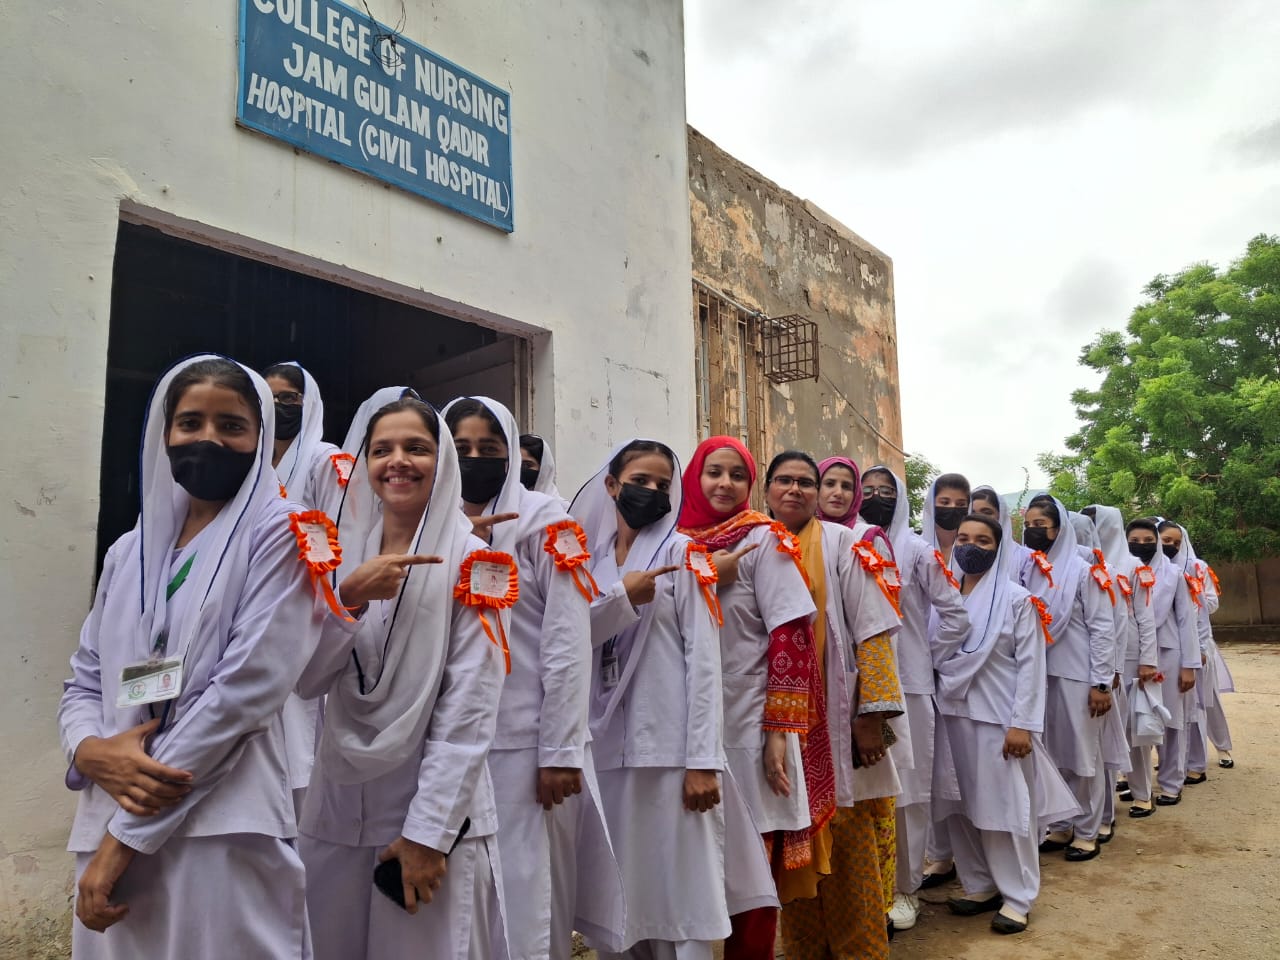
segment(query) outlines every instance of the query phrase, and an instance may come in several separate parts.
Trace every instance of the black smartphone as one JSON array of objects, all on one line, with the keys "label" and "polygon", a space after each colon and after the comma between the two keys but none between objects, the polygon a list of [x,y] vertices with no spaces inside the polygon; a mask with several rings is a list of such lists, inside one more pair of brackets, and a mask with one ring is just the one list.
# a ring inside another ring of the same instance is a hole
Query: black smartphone
[{"label": "black smartphone", "polygon": [[[373,882],[376,888],[402,909],[406,909],[401,862],[394,858],[377,864],[373,874]],[[449,851],[445,853],[446,858],[450,855],[469,830],[471,822],[468,816],[464,821]]]}]

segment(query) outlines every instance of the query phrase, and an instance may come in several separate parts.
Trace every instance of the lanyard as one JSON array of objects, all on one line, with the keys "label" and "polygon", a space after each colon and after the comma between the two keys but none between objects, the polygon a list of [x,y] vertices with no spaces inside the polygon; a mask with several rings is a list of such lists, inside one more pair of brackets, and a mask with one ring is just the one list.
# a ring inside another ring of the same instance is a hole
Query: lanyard
[{"label": "lanyard", "polygon": [[[166,602],[170,601],[186,581],[197,555],[193,553],[181,567],[168,584],[166,588]],[[167,645],[167,630],[157,635],[153,653],[160,654],[164,652]]]}]

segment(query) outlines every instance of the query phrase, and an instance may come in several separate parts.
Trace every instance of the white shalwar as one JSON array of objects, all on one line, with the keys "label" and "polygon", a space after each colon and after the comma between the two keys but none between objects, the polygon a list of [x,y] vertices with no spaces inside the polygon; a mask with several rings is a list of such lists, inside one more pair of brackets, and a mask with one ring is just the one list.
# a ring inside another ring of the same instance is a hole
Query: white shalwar
[{"label": "white shalwar", "polygon": [[1164,742],[1157,746],[1159,770],[1157,781],[1160,793],[1167,796],[1179,796],[1183,788],[1187,770],[1187,726],[1194,719],[1195,699],[1194,689],[1185,693],[1178,691],[1180,669],[1201,670],[1201,657],[1197,623],[1197,610],[1180,566],[1165,558],[1164,566],[1156,566],[1164,556],[1158,554],[1152,566],[1156,571],[1157,635],[1159,647],[1159,668],[1164,677],[1161,691],[1163,704],[1171,716],[1166,725]]}]

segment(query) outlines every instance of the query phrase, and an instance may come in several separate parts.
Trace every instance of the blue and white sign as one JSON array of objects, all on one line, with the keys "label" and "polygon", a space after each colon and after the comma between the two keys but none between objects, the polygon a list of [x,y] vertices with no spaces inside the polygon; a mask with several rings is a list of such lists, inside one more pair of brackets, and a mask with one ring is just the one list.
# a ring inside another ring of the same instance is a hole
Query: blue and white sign
[{"label": "blue and white sign", "polygon": [[241,18],[237,123],[421,196],[509,232],[513,231],[511,177],[510,94],[394,32],[338,0],[241,0]]}]

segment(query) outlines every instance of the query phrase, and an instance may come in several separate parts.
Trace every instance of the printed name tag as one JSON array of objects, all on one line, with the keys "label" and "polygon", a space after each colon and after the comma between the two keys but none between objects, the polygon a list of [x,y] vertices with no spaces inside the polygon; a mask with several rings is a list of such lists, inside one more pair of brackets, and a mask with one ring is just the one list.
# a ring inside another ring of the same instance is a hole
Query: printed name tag
[{"label": "printed name tag", "polygon": [[299,522],[298,529],[305,538],[305,559],[311,563],[327,563],[334,560],[335,556],[329,538],[329,531],[323,523],[313,522]]},{"label": "printed name tag", "polygon": [[571,560],[589,553],[582,545],[577,534],[578,529],[576,525],[559,529],[555,539],[555,550],[563,560]]},{"label": "printed name tag", "polygon": [[718,579],[718,574],[707,552],[698,550],[689,550],[687,554],[688,569],[711,583]]},{"label": "printed name tag", "polygon": [[507,596],[511,575],[511,565],[490,561],[476,561],[471,565],[470,582],[471,592],[477,596],[502,599]]},{"label": "printed name tag", "polygon": [[602,687],[607,690],[616,687],[620,679],[620,667],[618,658],[615,653],[616,640],[612,639],[606,642],[602,651],[602,657],[600,671],[600,676]]},{"label": "printed name tag", "polygon": [[149,661],[125,667],[122,671],[116,706],[123,707],[138,706],[175,699],[181,691],[183,666],[180,659],[166,659]]}]

